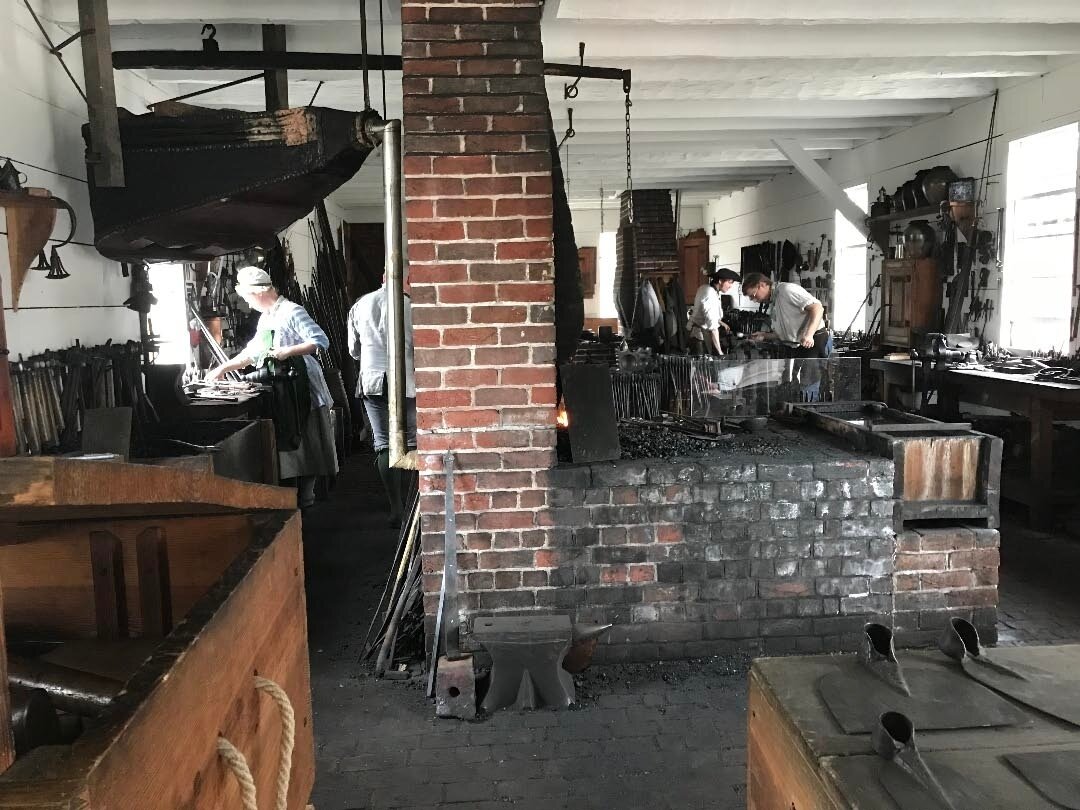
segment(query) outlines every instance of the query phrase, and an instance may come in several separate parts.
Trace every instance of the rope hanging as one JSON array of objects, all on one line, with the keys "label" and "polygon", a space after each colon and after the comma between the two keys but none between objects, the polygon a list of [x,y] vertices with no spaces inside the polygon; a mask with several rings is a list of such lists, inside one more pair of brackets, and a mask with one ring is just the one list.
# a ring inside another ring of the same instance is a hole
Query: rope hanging
[{"label": "rope hanging", "polygon": [[[282,726],[279,765],[276,781],[276,796],[274,810],[287,810],[288,792],[291,777],[292,759],[295,741],[295,713],[286,692],[272,680],[257,676],[255,680],[255,688],[268,694],[278,707]],[[243,810],[258,810],[256,786],[245,756],[225,736],[218,736],[217,753],[231,770],[239,785]]]}]

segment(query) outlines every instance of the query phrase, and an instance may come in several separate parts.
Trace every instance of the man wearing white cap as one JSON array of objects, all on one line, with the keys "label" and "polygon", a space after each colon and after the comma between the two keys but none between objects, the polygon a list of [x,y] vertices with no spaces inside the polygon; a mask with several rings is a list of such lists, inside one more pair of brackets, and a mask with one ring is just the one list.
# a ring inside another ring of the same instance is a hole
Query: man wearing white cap
[{"label": "man wearing white cap", "polygon": [[328,337],[304,308],[280,295],[274,287],[268,272],[253,266],[240,268],[237,274],[236,290],[253,309],[261,313],[254,338],[233,359],[209,372],[206,379],[214,380],[226,373],[254,365],[266,356],[281,362],[292,357],[303,357],[309,383],[311,410],[302,428],[300,446],[295,450],[279,452],[280,476],[284,479],[297,479],[299,507],[305,508],[313,504],[316,477],[337,474],[338,466],[334,438],[329,413],[332,401],[322,370],[314,354],[319,349],[327,349]]}]

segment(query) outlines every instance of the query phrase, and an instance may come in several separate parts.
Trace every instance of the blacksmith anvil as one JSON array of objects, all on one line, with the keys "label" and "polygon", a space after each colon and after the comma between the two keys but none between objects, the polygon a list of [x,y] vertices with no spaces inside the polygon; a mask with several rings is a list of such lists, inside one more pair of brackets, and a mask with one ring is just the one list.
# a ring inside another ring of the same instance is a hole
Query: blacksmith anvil
[{"label": "blacksmith anvil", "polygon": [[481,708],[488,713],[509,706],[532,709],[544,706],[566,708],[577,701],[572,676],[561,666],[572,642],[572,628],[570,618],[564,615],[544,615],[540,616],[488,617],[476,619],[472,635],[492,655],[491,681]]}]

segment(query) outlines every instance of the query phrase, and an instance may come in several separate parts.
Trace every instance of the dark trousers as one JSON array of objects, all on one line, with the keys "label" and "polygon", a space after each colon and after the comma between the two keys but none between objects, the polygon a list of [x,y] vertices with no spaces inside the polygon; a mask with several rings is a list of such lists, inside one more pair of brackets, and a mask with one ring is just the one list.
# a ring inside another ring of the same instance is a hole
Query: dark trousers
[{"label": "dark trousers", "polygon": [[780,357],[796,360],[793,377],[798,380],[803,393],[804,401],[811,402],[819,401],[821,395],[820,389],[824,360],[830,356],[833,350],[833,341],[831,332],[823,327],[814,334],[814,344],[812,348],[780,346]]}]

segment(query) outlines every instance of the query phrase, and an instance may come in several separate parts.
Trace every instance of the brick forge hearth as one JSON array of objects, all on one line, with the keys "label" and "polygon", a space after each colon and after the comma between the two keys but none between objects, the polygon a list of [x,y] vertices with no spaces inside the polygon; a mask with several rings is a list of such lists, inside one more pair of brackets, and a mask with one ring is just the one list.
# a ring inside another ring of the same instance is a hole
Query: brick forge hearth
[{"label": "brick forge hearth", "polygon": [[631,461],[583,466],[556,467],[551,170],[538,1],[466,2],[404,0],[403,23],[406,218],[414,322],[425,608],[432,629],[443,572],[443,454],[454,452],[459,609],[466,630],[474,616],[533,611],[567,613],[576,621],[612,622],[615,626],[600,651],[601,659],[656,659],[744,649],[769,652],[829,650],[852,646],[865,619],[897,616],[912,639],[926,641],[950,614],[967,615],[987,634],[996,597],[996,533],[952,531],[951,540],[935,536],[938,526],[903,532],[894,517],[890,462],[845,451],[809,434],[790,433],[791,454],[778,457],[736,456],[682,462]]}]

